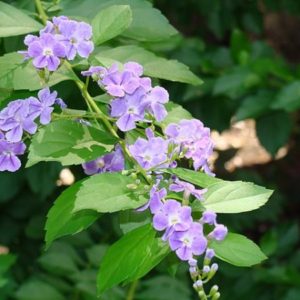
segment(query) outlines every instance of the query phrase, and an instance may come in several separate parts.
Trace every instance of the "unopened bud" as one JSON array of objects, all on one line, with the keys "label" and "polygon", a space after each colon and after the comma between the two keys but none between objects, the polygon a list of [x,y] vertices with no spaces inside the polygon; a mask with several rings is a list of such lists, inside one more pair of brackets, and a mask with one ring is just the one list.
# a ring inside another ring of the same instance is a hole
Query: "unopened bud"
[{"label": "unopened bud", "polygon": [[217,294],[216,292],[212,298],[210,299],[215,300],[216,300],[220,298],[220,296],[221,296],[219,292],[217,292]]},{"label": "unopened bud", "polygon": [[202,280],[198,280],[193,284],[193,288],[198,291],[202,289],[203,285],[203,284]]},{"label": "unopened bud", "polygon": [[137,189],[137,185],[135,184],[129,184],[128,183],[127,188],[133,190]]},{"label": "unopened bud", "polygon": [[127,170],[122,170],[121,174],[124,175],[128,175],[129,173],[129,171]]},{"label": "unopened bud", "polygon": [[130,176],[134,179],[137,179],[137,174],[136,173],[132,173]]},{"label": "unopened bud", "polygon": [[138,185],[139,185],[141,181],[138,179],[134,182]]},{"label": "unopened bud", "polygon": [[188,262],[191,268],[192,267],[196,267],[197,265],[197,260],[193,258],[188,261]]},{"label": "unopened bud", "polygon": [[210,267],[206,265],[206,266],[203,267],[203,273],[206,274],[210,272]]},{"label": "unopened bud", "polygon": [[203,300],[207,299],[207,297],[204,291],[199,291],[198,294],[200,299]]},{"label": "unopened bud", "polygon": [[212,286],[212,287],[210,291],[210,294],[208,295],[212,296],[216,294],[218,292],[219,288],[217,285],[216,285]]}]

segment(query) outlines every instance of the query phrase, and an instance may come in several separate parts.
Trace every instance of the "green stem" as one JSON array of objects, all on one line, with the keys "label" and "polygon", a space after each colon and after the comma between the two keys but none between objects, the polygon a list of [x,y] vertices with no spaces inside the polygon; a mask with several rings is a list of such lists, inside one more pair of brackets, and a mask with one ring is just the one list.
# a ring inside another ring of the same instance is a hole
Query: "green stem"
[{"label": "green stem", "polygon": [[128,293],[126,299],[127,300],[134,300],[135,293],[138,285],[138,280],[134,280],[136,281],[133,281],[129,288]]},{"label": "green stem", "polygon": [[48,18],[48,17],[44,9],[40,0],[35,0],[35,4],[39,15],[39,17],[42,21],[44,24],[45,25],[46,25]]}]

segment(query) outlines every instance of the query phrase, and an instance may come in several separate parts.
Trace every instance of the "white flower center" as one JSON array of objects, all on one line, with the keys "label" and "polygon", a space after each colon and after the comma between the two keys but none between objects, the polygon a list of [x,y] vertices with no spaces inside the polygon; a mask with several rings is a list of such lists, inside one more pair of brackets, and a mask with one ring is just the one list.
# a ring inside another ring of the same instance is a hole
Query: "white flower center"
[{"label": "white flower center", "polygon": [[43,51],[43,55],[46,56],[52,56],[53,54],[53,53],[52,49],[48,48],[45,48]]}]

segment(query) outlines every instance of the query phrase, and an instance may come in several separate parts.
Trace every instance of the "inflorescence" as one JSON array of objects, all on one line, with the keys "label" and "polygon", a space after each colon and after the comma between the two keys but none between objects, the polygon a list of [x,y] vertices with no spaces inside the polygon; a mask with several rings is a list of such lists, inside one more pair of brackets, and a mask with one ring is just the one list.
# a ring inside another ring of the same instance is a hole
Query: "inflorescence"
[{"label": "inflorescence", "polygon": [[[210,130],[203,125],[201,121],[192,119],[169,124],[165,127],[160,125],[168,114],[165,105],[169,100],[168,92],[161,86],[153,86],[150,77],[143,77],[143,67],[135,62],[128,62],[121,66],[115,64],[108,68],[101,66],[92,66],[86,71],[82,72],[83,76],[91,77],[110,98],[109,108],[110,120],[114,120],[119,130],[124,133],[138,129],[143,132],[143,137],[138,137],[133,144],[122,146],[118,143],[112,152],[82,165],[87,176],[105,172],[119,172],[125,170],[125,158],[128,154],[152,181],[150,188],[149,201],[137,211],[149,209],[153,217],[153,228],[162,234],[162,240],[168,243],[180,260],[188,262],[191,276],[194,282],[193,288],[198,292],[200,299],[207,299],[202,285],[212,278],[218,267],[217,263],[210,264],[215,254],[209,247],[209,241],[213,240],[222,241],[227,233],[227,227],[217,223],[217,215],[210,211],[205,211],[195,219],[191,206],[194,202],[203,201],[206,190],[196,188],[193,184],[182,181],[175,176],[165,175],[163,169],[174,168],[183,161],[192,165],[194,169],[203,171],[213,176],[208,164],[208,160],[213,150],[213,143],[210,136]],[[0,113],[0,171],[16,171],[22,166],[18,156],[24,154],[26,149],[25,140],[36,132],[39,125],[45,125],[51,122],[51,117],[55,103],[63,110],[66,106],[62,99],[57,98],[57,92],[51,92],[47,87],[39,91],[37,98],[31,97],[10,102]],[[51,72],[57,70],[64,60],[73,60],[77,55],[86,59],[92,52],[94,48],[92,40],[92,27],[86,23],[73,21],[63,16],[53,18],[52,22],[48,21],[46,27],[40,31],[39,36],[27,35],[24,42],[28,49],[21,52],[26,60],[32,60],[33,65],[38,71],[47,70]],[[219,296],[218,288],[213,286],[208,296],[217,300]],[[197,267],[199,255],[204,255],[202,270]],[[82,125],[91,126],[87,121],[81,120]],[[183,201],[174,200],[179,198]],[[159,129],[157,134],[155,128]]]}]

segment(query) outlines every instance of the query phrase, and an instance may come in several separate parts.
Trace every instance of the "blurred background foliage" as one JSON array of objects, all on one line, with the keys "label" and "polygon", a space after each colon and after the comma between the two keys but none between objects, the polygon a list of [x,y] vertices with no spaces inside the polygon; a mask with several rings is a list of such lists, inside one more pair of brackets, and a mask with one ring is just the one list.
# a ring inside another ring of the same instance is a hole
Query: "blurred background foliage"
[{"label": "blurred background foliage", "polygon": [[[276,190],[267,207],[250,213],[222,216],[222,221],[234,231],[243,233],[258,242],[269,258],[264,264],[248,269],[238,268],[222,263],[215,281],[220,284],[222,299],[300,300],[300,253],[299,232],[300,192],[299,179],[300,169],[299,154],[300,60],[300,2],[292,0],[195,0],[180,1],[156,0],[152,3],[165,15],[180,33],[162,41],[151,42],[141,39],[129,44],[138,44],[162,56],[185,62],[205,83],[201,86],[190,86],[178,83],[162,82],[168,89],[172,100],[182,105],[208,126],[220,133],[225,132],[235,123],[251,119],[260,144],[266,149],[270,156],[264,163],[258,163],[256,148],[252,149],[252,163],[241,164],[230,171],[223,166],[238,152],[236,146],[219,149],[215,163],[217,176],[230,179],[251,181]],[[48,210],[64,187],[56,185],[62,167],[55,163],[44,163],[14,174],[0,173],[0,252],[4,253],[0,258],[0,299],[41,300],[81,299],[86,300],[97,299],[95,289],[96,271],[107,244],[115,240],[121,235],[117,215],[103,217],[88,230],[75,236],[61,239],[45,253],[43,241],[44,233],[43,228]],[[171,256],[168,265],[162,264],[138,283],[135,300],[181,300],[196,299],[184,266],[180,266],[175,274]],[[80,11],[89,17],[95,5],[107,1],[85,0],[65,1],[55,1],[50,10],[54,13],[75,15]],[[55,86],[62,98],[73,105],[81,107],[71,82],[64,82]],[[23,36],[0,39],[0,55],[22,49]],[[125,299],[128,287],[112,289],[102,300],[114,300]],[[34,12],[34,1],[20,0],[6,2],[28,11]],[[80,168],[71,168],[76,180],[84,176]],[[129,43],[121,38],[111,42],[111,46]],[[112,1],[119,3],[137,3],[140,1]],[[285,155],[278,155],[283,146]],[[11,98],[16,99],[19,94],[13,94]]]}]

